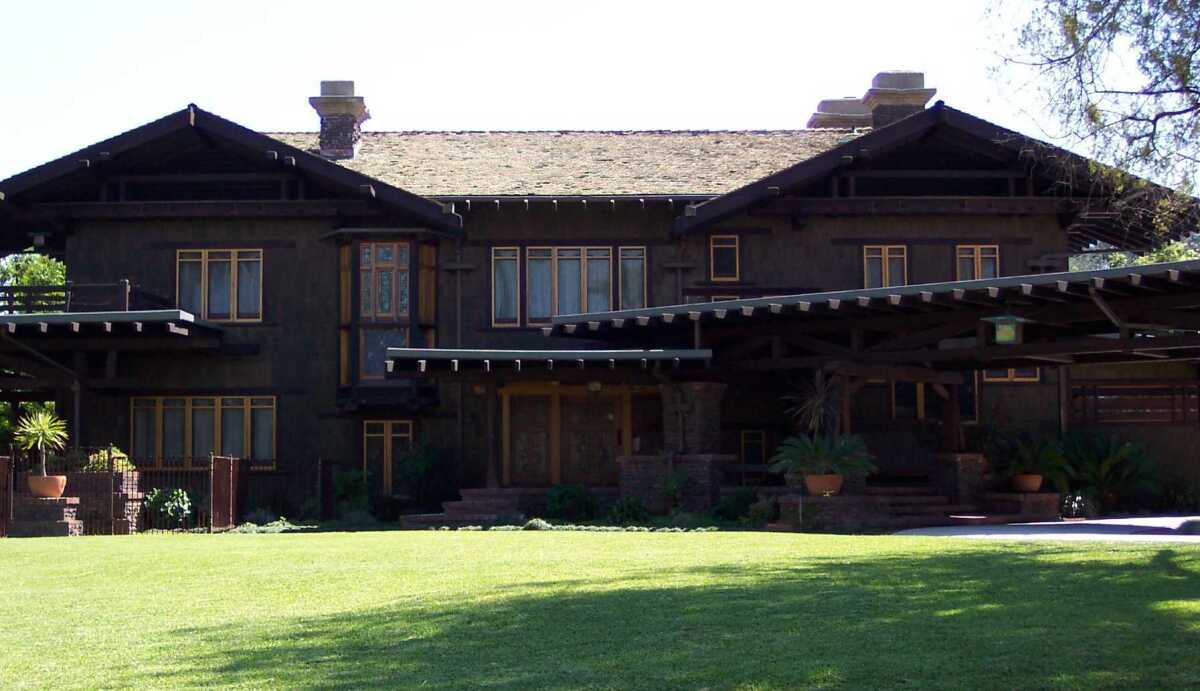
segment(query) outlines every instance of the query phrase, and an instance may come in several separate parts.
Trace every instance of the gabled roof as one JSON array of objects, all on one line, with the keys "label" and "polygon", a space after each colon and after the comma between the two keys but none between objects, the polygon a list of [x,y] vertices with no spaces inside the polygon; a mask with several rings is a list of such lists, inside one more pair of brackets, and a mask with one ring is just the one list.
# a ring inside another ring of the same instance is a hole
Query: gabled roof
[{"label": "gabled roof", "polygon": [[[751,182],[859,136],[866,130],[826,129],[760,131],[606,131],[364,132],[354,158],[338,161],[339,165],[425,196],[438,197],[493,196],[498,197],[668,195],[718,195]],[[269,136],[309,152],[318,150],[316,132],[278,132]]]},{"label": "gabled roof", "polygon": [[388,183],[344,167],[284,142],[254,131],[190,104],[185,108],[146,124],[0,181],[0,201],[15,202],[24,193],[46,183],[79,171],[84,161],[92,162],[114,157],[182,129],[190,128],[261,153],[264,158],[272,151],[279,161],[294,160],[296,169],[357,195],[364,192],[381,204],[412,216],[436,230],[457,232],[461,227],[461,218],[447,212],[440,203],[422,197]]},{"label": "gabled roof", "polygon": [[[1072,189],[1090,192],[1101,200],[1111,196],[1110,184],[1094,173],[1095,161],[1047,143],[1026,136],[951,107],[938,100],[932,107],[870,132],[710,200],[686,207],[684,214],[674,221],[674,231],[680,234],[710,226],[798,186],[824,178],[857,161],[866,152],[873,160],[912,143],[941,127],[953,129],[1008,153],[1015,159],[1031,153],[1069,181]],[[1176,239],[1194,231],[1196,217],[1195,200],[1188,200],[1190,210],[1175,227],[1156,237],[1149,217],[1155,213],[1154,201],[1164,195],[1174,195],[1173,191],[1132,177],[1153,193],[1138,200],[1139,191],[1128,194],[1129,201],[1140,206],[1142,228],[1132,229],[1141,235],[1137,240],[1155,245],[1166,239]]]}]

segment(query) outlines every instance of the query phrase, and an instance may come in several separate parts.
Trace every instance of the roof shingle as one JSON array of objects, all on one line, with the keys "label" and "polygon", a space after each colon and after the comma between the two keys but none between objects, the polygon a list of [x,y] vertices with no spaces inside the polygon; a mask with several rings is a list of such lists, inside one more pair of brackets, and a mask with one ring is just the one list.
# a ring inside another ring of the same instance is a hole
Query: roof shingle
[{"label": "roof shingle", "polygon": [[[867,130],[808,129],[763,131],[628,131],[364,132],[355,158],[337,162],[351,169],[416,194],[432,197],[479,196],[519,196],[724,194],[859,136]],[[316,152],[316,132],[265,133],[297,148]]]}]

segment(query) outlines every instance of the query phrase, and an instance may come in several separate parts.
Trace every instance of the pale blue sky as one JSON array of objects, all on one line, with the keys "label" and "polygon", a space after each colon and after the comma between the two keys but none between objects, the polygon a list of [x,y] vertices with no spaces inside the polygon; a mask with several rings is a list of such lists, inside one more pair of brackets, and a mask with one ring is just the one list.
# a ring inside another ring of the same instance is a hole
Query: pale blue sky
[{"label": "pale blue sky", "polygon": [[873,73],[885,69],[921,69],[946,103],[1035,136],[1046,136],[1039,124],[1050,124],[1023,90],[999,84],[990,73],[1000,46],[984,18],[985,2],[945,0],[906,3],[866,1],[720,2],[383,2],[357,1],[55,2],[47,0],[6,5],[0,32],[0,179],[192,103],[259,130],[313,130],[318,120],[307,103],[321,79],[354,79],[372,114],[366,129],[722,129],[803,127],[819,98],[863,94]]}]

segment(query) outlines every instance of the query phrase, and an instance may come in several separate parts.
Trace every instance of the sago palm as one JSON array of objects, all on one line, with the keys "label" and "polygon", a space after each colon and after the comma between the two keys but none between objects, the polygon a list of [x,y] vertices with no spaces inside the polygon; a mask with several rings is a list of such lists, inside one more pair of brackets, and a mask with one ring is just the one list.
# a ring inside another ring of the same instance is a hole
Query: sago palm
[{"label": "sago palm", "polygon": [[46,476],[46,451],[60,451],[65,447],[68,436],[65,422],[49,411],[38,411],[21,418],[14,433],[15,440],[20,447],[27,450],[36,449],[39,457],[39,468],[41,476]]}]

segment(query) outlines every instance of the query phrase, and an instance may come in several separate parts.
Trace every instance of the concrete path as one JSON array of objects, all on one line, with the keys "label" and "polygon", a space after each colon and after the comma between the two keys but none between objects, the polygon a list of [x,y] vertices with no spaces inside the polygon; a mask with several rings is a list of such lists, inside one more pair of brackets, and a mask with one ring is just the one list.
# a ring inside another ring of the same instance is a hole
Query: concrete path
[{"label": "concrete path", "polygon": [[901,531],[897,535],[936,536],[1011,540],[1043,540],[1188,543],[1200,546],[1200,534],[1183,534],[1175,531],[1186,521],[1200,522],[1200,516],[1175,517],[1147,517],[1077,521],[1066,521],[993,525],[940,527],[913,529]]}]

